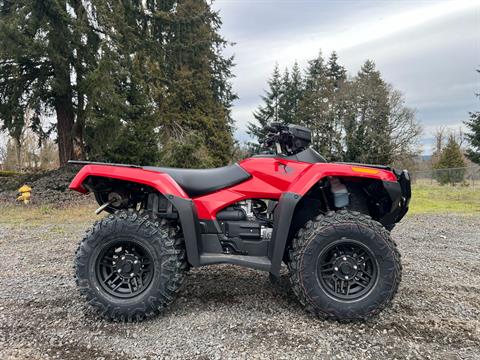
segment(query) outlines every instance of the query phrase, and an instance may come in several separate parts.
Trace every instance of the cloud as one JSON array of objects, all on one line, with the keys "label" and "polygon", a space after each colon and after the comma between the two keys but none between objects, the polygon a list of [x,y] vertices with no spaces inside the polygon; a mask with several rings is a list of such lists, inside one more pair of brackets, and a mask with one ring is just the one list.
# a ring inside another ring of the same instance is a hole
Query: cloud
[{"label": "cloud", "polygon": [[238,42],[231,50],[236,56],[234,88],[241,97],[235,105],[233,116],[237,123],[236,137],[244,141],[246,124],[253,119],[251,113],[261,102],[260,97],[275,63],[279,63],[280,67],[291,66],[296,60],[303,66],[322,49],[326,55],[333,50],[338,51],[341,61],[354,74],[367,58],[373,59],[387,81],[405,93],[408,105],[417,109],[418,118],[427,129],[440,125],[459,125],[478,104],[473,94],[479,91],[479,83],[476,78],[475,70],[480,64],[478,31],[480,8],[477,1],[405,2],[368,2],[257,1],[219,1],[215,3],[224,21],[224,33],[227,39]]}]

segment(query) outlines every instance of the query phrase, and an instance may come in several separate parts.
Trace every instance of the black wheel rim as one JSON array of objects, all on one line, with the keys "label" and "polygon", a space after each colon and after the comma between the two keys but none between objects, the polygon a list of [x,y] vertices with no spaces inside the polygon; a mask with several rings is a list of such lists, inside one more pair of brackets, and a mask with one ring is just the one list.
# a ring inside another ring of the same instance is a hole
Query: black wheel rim
[{"label": "black wheel rim", "polygon": [[317,262],[317,274],[320,285],[329,296],[337,300],[346,301],[355,301],[367,295],[373,288],[377,282],[378,272],[378,264],[371,251],[366,245],[355,240],[343,238],[326,247],[319,255]]},{"label": "black wheel rim", "polygon": [[154,269],[152,256],[148,250],[136,242],[125,240],[110,243],[100,252],[96,262],[96,272],[98,280],[104,290],[111,295],[120,298],[131,298],[137,296],[145,290],[150,284],[153,278]]}]

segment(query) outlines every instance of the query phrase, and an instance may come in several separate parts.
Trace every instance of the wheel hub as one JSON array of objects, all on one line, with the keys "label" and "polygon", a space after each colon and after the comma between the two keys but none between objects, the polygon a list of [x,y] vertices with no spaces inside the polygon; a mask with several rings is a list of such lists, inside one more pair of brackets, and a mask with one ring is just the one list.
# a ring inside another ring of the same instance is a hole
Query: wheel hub
[{"label": "wheel hub", "polygon": [[330,296],[343,300],[354,300],[364,295],[372,289],[376,281],[377,271],[377,265],[372,253],[365,245],[357,241],[343,238],[333,243],[328,247],[322,251],[317,260],[317,276],[319,282],[322,287]]},{"label": "wheel hub", "polygon": [[139,244],[132,241],[118,241],[106,247],[98,256],[96,265],[97,277],[103,289],[113,296],[124,298],[130,298],[135,296],[142,292],[149,285],[152,280],[154,271],[152,258],[148,250]]},{"label": "wheel hub", "polygon": [[112,261],[113,269],[115,271],[123,278],[129,278],[140,275],[142,271],[142,266],[139,257],[135,255],[131,254],[125,254],[117,257],[117,261]]},{"label": "wheel hub", "polygon": [[352,278],[356,275],[358,268],[357,260],[350,256],[338,256],[334,262],[334,276],[338,278]]}]

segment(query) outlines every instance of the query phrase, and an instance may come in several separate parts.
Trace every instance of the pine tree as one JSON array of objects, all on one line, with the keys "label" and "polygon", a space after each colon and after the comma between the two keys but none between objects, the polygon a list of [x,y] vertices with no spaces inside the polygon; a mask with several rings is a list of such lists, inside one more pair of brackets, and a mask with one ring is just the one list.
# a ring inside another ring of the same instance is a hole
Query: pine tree
[{"label": "pine tree", "polygon": [[480,111],[470,112],[470,119],[467,121],[465,123],[471,132],[466,134],[466,136],[470,143],[471,147],[468,149],[466,154],[469,159],[474,162],[480,165]]},{"label": "pine tree", "polygon": [[376,69],[373,61],[368,60],[364,64],[353,82],[352,91],[351,95],[356,108],[355,123],[350,122],[347,127],[346,140],[347,152],[346,156],[348,161],[370,163],[389,164],[393,159],[390,138],[391,135],[389,123],[390,109],[388,97],[388,87],[381,77],[380,72]]},{"label": "pine tree", "polygon": [[327,67],[321,53],[316,58],[310,61],[306,71],[305,80],[305,88],[302,99],[300,103],[300,115],[301,123],[312,130],[312,147],[328,159],[333,159],[332,139],[335,135],[335,129],[332,120],[329,116],[330,103],[332,98],[332,87],[327,74]]},{"label": "pine tree", "polygon": [[[224,165],[229,161],[233,149],[232,122],[230,111],[232,102],[236,96],[232,93],[229,81],[233,64],[233,58],[223,58],[222,50],[228,43],[218,33],[221,23],[219,16],[211,8],[207,1],[185,0],[177,3],[171,16],[166,38],[167,45],[166,50],[167,67],[166,72],[169,82],[163,106],[161,108],[160,132],[162,136],[163,152],[164,157],[172,158],[171,153],[176,146],[182,147],[186,136],[192,135],[198,149],[202,149],[202,161],[197,163],[195,167],[217,166]],[[177,165],[184,165],[184,159],[177,159]]]},{"label": "pine tree", "polygon": [[[222,21],[205,1],[189,1],[106,2],[98,0],[96,9],[104,32],[109,35],[102,48],[103,56],[93,78],[95,82],[101,82],[104,86],[96,89],[87,127],[89,151],[91,157],[116,161],[142,163],[160,163],[178,167],[203,167],[224,165],[229,161],[233,143],[231,109],[232,102],[235,98],[229,80],[232,76],[233,59],[223,57],[222,50],[228,43],[217,33]],[[184,157],[186,149],[192,149],[196,152]]]},{"label": "pine tree", "polygon": [[93,85],[101,82],[102,86],[91,89],[91,96],[89,100],[88,119],[86,123],[86,143],[89,158],[102,161],[141,164],[157,164],[160,156],[158,129],[158,122],[156,116],[155,92],[162,88],[164,66],[163,46],[155,47],[156,35],[153,31],[153,23],[147,20],[147,11],[154,11],[151,1],[146,3],[147,8],[135,2],[95,1],[99,31],[107,35],[101,45],[102,56],[97,67],[88,78]]},{"label": "pine tree", "polygon": [[[462,182],[464,179],[465,171],[463,168],[465,167],[465,163],[461,149],[459,144],[456,140],[454,134],[450,134],[448,140],[447,144],[442,151],[438,163],[434,164],[434,169],[437,169],[436,178],[441,184],[445,184],[449,183],[453,185],[456,183]],[[447,170],[449,169],[455,169],[453,170]]]},{"label": "pine tree", "polygon": [[[90,62],[95,60],[99,36],[86,23],[86,12],[85,3],[78,0],[43,1],[35,0],[33,1],[0,1],[0,42],[2,46],[0,53],[0,95],[2,106],[0,117],[4,128],[21,127],[20,117],[27,109],[33,109],[37,117],[46,108],[55,112],[56,118],[55,128],[57,135],[60,162],[62,166],[69,159],[81,156],[82,150],[75,151],[74,138],[82,136],[82,130],[76,127],[76,120],[82,121],[84,106],[85,71],[89,70]],[[13,113],[17,114],[15,119],[11,118]],[[36,121],[37,131],[40,122]]]},{"label": "pine tree", "polygon": [[329,94],[330,96],[328,114],[328,122],[332,124],[332,134],[330,138],[329,150],[330,154],[330,159],[335,160],[342,160],[344,155],[343,150],[342,137],[343,119],[347,105],[345,102],[344,91],[346,79],[346,69],[338,63],[338,56],[336,52],[332,52],[327,65],[327,77],[329,81]]},{"label": "pine tree", "polygon": [[337,53],[333,50],[329,59],[327,66],[327,76],[333,83],[334,88],[337,90],[341,88],[342,84],[347,78],[346,74],[346,70],[343,66],[338,63],[338,57]]},{"label": "pine tree", "polygon": [[293,66],[291,75],[286,68],[282,81],[282,89],[280,117],[281,121],[287,124],[296,124],[300,122],[299,113],[299,104],[303,94],[303,85],[301,72],[298,64],[296,61]]},{"label": "pine tree", "polygon": [[247,133],[252,137],[256,138],[259,144],[251,144],[252,147],[257,148],[264,142],[266,137],[265,126],[273,122],[282,122],[280,111],[282,99],[283,89],[281,75],[277,64],[276,63],[273,72],[267,83],[268,85],[268,89],[262,97],[264,104],[260,105],[254,113],[255,122],[249,122]]},{"label": "pine tree", "polygon": [[[467,151],[466,156],[472,161],[480,165],[480,111],[475,112],[471,112],[469,120],[465,122],[466,126],[469,128],[470,132],[465,135],[470,144],[470,148]],[[476,96],[480,98],[480,94],[476,94]],[[480,74],[480,69],[476,71]]]}]

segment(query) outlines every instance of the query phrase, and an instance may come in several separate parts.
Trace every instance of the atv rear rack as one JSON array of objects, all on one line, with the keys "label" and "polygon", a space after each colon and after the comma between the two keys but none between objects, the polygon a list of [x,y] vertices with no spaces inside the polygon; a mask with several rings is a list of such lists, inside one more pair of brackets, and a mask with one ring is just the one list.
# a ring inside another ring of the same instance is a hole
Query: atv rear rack
[{"label": "atv rear rack", "polygon": [[137,168],[141,168],[143,167],[139,165],[125,164],[110,163],[100,162],[96,162],[77,160],[69,160],[68,163],[74,165],[96,165],[111,166],[120,167]]}]

